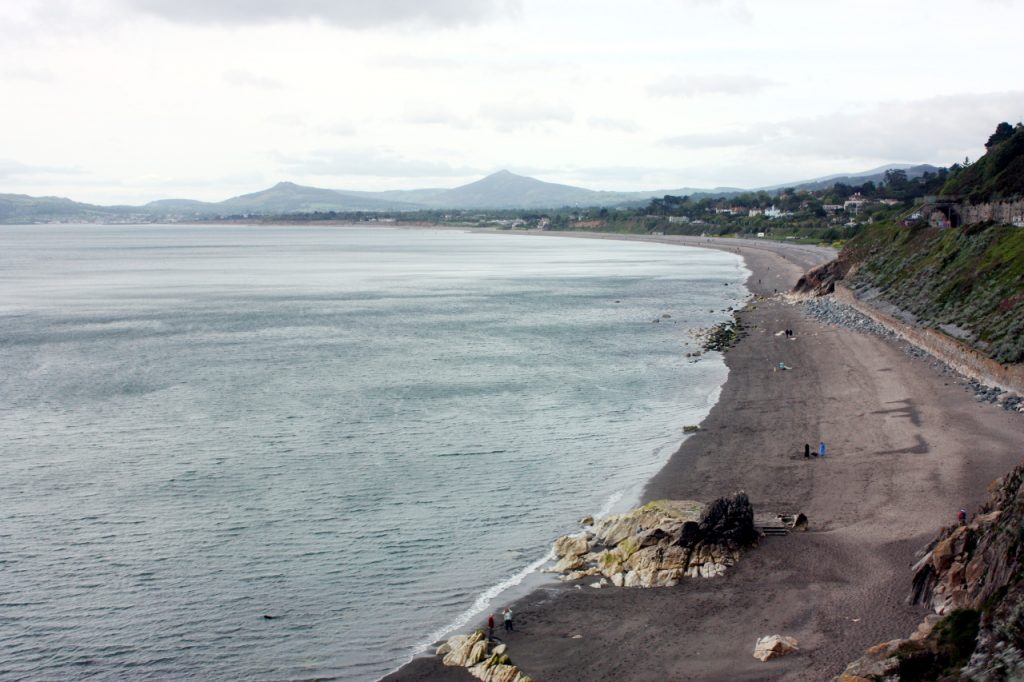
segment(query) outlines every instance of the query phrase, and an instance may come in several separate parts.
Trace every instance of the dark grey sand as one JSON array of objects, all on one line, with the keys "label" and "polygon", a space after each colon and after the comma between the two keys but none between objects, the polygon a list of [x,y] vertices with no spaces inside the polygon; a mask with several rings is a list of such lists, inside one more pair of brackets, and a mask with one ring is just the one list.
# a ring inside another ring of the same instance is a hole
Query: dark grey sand
[{"label": "dark grey sand", "polygon": [[[520,631],[506,636],[512,660],[536,681],[828,680],[872,644],[909,635],[926,612],[905,604],[914,554],[962,507],[972,509],[986,498],[986,486],[1022,460],[1024,420],[993,405],[980,404],[956,382],[902,351],[899,343],[807,320],[796,306],[763,300],[741,315],[750,335],[725,356],[731,372],[718,401],[698,434],[688,439],[647,487],[644,498],[709,499],[745,489],[759,513],[803,511],[810,519],[810,532],[765,539],[721,579],[692,579],[675,588],[621,589],[557,584],[535,591],[515,604]],[[747,285],[755,294],[788,291],[802,272],[830,256],[824,249],[758,242],[667,237],[658,239],[740,251],[753,273]],[[473,680],[464,670],[445,668],[436,657],[422,657],[384,679],[390,682],[417,680]],[[800,653],[762,664],[751,656],[756,638],[779,633],[799,639]],[[804,442],[815,448],[821,438],[829,445],[825,459],[803,459]],[[795,341],[774,334],[786,328],[795,329]],[[773,371],[781,360],[793,370]]]}]

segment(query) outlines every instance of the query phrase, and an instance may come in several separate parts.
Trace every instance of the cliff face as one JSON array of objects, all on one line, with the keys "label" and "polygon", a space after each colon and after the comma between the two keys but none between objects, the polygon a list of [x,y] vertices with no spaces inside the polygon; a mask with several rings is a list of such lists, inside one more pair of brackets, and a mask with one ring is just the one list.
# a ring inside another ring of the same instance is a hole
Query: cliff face
[{"label": "cliff face", "polygon": [[1008,681],[1024,679],[1024,488],[1024,465],[992,485],[990,501],[981,508],[970,524],[944,528],[928,546],[914,568],[913,589],[908,601],[930,605],[932,612],[908,639],[889,642],[873,647],[838,678],[841,682],[941,680],[969,680]]},{"label": "cliff face", "polygon": [[824,296],[834,292],[836,283],[845,279],[854,271],[861,260],[861,254],[851,249],[844,249],[835,259],[812,269],[800,277],[793,290],[794,293],[815,296]]}]

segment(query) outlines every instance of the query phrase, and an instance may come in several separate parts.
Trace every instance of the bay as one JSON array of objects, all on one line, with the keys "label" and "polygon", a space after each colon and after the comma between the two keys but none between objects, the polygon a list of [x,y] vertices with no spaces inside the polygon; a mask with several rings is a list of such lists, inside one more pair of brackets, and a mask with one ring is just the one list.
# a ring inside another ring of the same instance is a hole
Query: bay
[{"label": "bay", "polygon": [[5,503],[0,536],[0,676],[19,678],[305,678],[374,679],[393,669],[442,634],[467,625],[516,589],[541,564],[555,535],[570,531],[580,516],[625,508],[681,441],[681,425],[699,422],[713,404],[728,371],[715,353],[689,362],[690,330],[722,321],[746,296],[742,263],[736,255],[662,244],[354,227],[38,225],[0,228],[0,494]]}]

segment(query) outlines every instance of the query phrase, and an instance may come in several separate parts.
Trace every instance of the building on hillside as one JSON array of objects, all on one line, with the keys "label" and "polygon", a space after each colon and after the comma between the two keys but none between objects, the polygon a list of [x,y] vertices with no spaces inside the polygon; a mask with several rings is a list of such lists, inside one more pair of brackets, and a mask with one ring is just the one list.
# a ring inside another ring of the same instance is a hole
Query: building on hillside
[{"label": "building on hillside", "polygon": [[856,214],[863,204],[867,203],[868,199],[862,196],[860,192],[857,192],[848,198],[843,205],[843,209],[848,211],[852,210]]},{"label": "building on hillside", "polygon": [[690,222],[689,218],[685,216],[669,216],[667,221],[671,224],[685,224]]},{"label": "building on hillside", "polygon": [[784,212],[773,205],[764,211],[765,217],[772,219],[781,217]]},{"label": "building on hillside", "polygon": [[843,209],[845,207],[841,204],[823,204],[822,209],[827,212],[836,212]]},{"label": "building on hillside", "polygon": [[748,217],[755,217],[760,216],[765,212],[759,208],[753,208],[748,210]]}]

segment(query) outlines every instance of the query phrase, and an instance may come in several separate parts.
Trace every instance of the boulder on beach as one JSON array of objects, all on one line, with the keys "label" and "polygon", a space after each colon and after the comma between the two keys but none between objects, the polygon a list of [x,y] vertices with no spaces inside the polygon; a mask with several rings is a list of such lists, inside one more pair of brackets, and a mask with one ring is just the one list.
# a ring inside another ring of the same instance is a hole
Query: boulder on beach
[{"label": "boulder on beach", "polygon": [[438,656],[444,654],[442,661],[445,666],[456,667],[463,667],[474,677],[484,682],[531,682],[531,678],[523,674],[511,661],[507,652],[508,647],[505,643],[494,645],[484,637],[483,630],[478,630],[471,634],[454,636],[437,649]]},{"label": "boulder on beach", "polygon": [[488,643],[481,629],[466,637],[454,637],[448,641],[449,651],[442,660],[444,666],[459,667],[469,667],[484,659],[487,654]]},{"label": "boulder on beach", "polygon": [[658,500],[623,514],[611,515],[597,521],[590,532],[566,536],[555,542],[553,552],[558,561],[551,570],[564,574],[562,580],[575,580],[599,574],[618,587],[656,587],[677,585],[684,577],[719,577],[739,559],[740,551],[756,541],[752,506],[743,492],[716,500],[709,505],[691,501]]},{"label": "boulder on beach", "polygon": [[798,642],[795,638],[779,635],[770,635],[758,639],[755,645],[753,656],[763,662],[778,657],[790,654],[798,651]]}]

